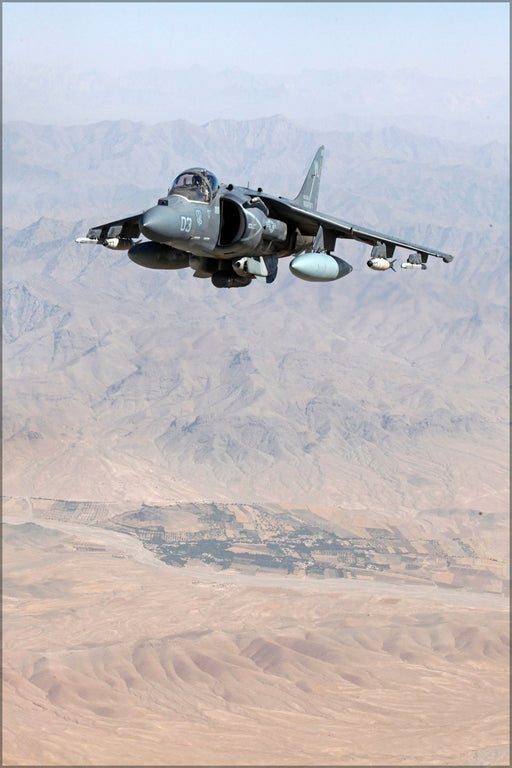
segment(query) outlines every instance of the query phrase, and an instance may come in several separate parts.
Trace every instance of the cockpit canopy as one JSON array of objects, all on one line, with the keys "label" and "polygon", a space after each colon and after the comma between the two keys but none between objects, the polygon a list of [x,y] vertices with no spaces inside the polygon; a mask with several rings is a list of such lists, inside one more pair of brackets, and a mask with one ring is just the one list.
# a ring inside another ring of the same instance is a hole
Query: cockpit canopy
[{"label": "cockpit canopy", "polygon": [[218,181],[214,174],[207,170],[198,168],[193,168],[185,171],[176,178],[169,189],[169,195],[179,195],[193,201],[206,203],[210,202],[216,193],[218,188]]}]

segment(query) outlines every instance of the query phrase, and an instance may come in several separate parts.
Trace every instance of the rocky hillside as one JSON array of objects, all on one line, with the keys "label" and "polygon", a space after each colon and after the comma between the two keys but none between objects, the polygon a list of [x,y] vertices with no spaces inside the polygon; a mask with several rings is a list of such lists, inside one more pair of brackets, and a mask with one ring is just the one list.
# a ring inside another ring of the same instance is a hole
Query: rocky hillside
[{"label": "rocky hillside", "polygon": [[[450,508],[505,512],[508,506],[507,358],[508,324],[508,162],[506,145],[475,146],[427,138],[398,128],[355,133],[308,131],[280,117],[243,122],[219,120],[200,126],[182,121],[152,125],[122,121],[64,128],[11,122],[4,127],[4,494],[101,501],[135,500],[146,503],[204,499],[312,504],[387,513]],[[257,185],[277,194],[295,195],[315,149],[323,142],[327,149],[319,210],[446,250],[457,256],[453,264],[432,263],[424,274],[374,274],[365,266],[366,248],[350,242],[337,249],[355,267],[352,274],[337,283],[316,286],[292,278],[285,262],[275,284],[218,292],[208,281],[194,280],[191,271],[154,273],[132,264],[123,253],[76,245],[73,240],[93,225],[150,207],[181,169],[202,163],[227,182]]]}]

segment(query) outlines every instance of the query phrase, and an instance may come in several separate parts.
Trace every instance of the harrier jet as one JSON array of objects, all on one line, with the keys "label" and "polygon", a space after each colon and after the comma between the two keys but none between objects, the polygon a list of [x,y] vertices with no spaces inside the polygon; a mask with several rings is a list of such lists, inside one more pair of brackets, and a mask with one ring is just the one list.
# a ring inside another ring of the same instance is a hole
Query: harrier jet
[{"label": "harrier jet", "polygon": [[[448,264],[454,257],[428,247],[390,236],[317,212],[317,204],[324,151],[323,145],[317,151],[298,195],[292,200],[267,194],[260,189],[220,184],[213,173],[203,168],[190,168],[177,176],[165,197],[160,198],[155,206],[135,215],[93,227],[84,238],[77,238],[76,242],[99,244],[117,250],[128,250],[129,259],[141,266],[154,269],[172,269],[191,268],[195,277],[210,278],[215,287],[241,287],[249,285],[254,279],[271,284],[276,278],[279,259],[292,257],[289,267],[293,275],[309,282],[329,282],[348,275],[352,270],[351,265],[333,253],[337,239],[353,239],[372,246],[367,266],[376,271],[394,270],[394,254],[396,247],[413,251],[401,265],[402,269],[425,270],[429,256],[438,257]],[[146,241],[133,242],[143,235]]]}]

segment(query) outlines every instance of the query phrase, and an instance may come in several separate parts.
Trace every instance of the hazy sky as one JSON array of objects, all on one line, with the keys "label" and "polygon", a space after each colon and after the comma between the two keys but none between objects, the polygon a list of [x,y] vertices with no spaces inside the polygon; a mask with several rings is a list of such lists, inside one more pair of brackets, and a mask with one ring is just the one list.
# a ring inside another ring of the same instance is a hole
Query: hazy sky
[{"label": "hazy sky", "polygon": [[137,3],[44,3],[3,3],[3,58],[9,74],[17,67],[45,68],[49,66],[74,70],[122,73],[155,67],[173,70],[186,69],[194,65],[208,66],[217,71],[233,67],[258,72],[294,73],[306,69],[382,68],[388,70],[414,67],[426,74],[472,77],[503,75],[509,70],[509,3],[476,2],[380,3],[311,2]]},{"label": "hazy sky", "polygon": [[466,140],[489,140],[508,138],[509,3],[256,2],[118,2],[5,2],[3,8],[3,119],[66,125],[124,119],[152,123],[183,119],[199,124],[221,118],[244,120],[279,114],[303,126],[364,129],[376,125],[393,124],[405,114],[413,119],[401,124],[415,130],[458,140],[461,129]]}]

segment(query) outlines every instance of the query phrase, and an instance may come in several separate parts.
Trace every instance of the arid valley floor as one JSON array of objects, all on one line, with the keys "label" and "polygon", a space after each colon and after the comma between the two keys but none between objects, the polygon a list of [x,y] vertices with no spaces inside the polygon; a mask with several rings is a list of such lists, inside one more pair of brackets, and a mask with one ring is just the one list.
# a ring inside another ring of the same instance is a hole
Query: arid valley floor
[{"label": "arid valley floor", "polygon": [[[47,505],[6,499],[4,530],[4,718],[3,757],[5,765],[505,765],[508,761],[508,604],[504,562],[494,558],[494,575],[483,577],[483,557],[470,558],[460,545],[465,537],[443,537],[445,552],[413,571],[397,556],[386,571],[346,566],[345,577],[306,576],[301,568],[290,574],[276,561],[246,563],[238,570],[191,559],[183,568],[163,564],[140,537],[95,525],[61,520]],[[194,522],[189,505],[183,505],[182,529]],[[264,543],[277,536],[274,530],[259,537]],[[450,539],[459,556],[445,554]],[[462,581],[453,586],[455,572]]]},{"label": "arid valley floor", "polygon": [[[3,759],[5,765],[507,765],[509,760],[509,340],[509,151],[505,141],[444,140],[379,122],[370,130],[307,130],[278,115],[251,121],[216,120],[200,126],[176,119],[156,125],[120,120],[63,127],[9,121],[4,125],[3,252]],[[282,263],[276,281],[223,292],[186,270],[144,270],[120,252],[74,243],[91,226],[148,208],[184,167],[210,167],[224,183],[259,184],[272,193],[294,197],[317,147],[327,146],[318,210],[454,254],[453,264],[435,263],[420,273],[369,271],[367,246],[347,241],[336,252],[355,267],[345,279],[320,285],[297,280]]]}]

